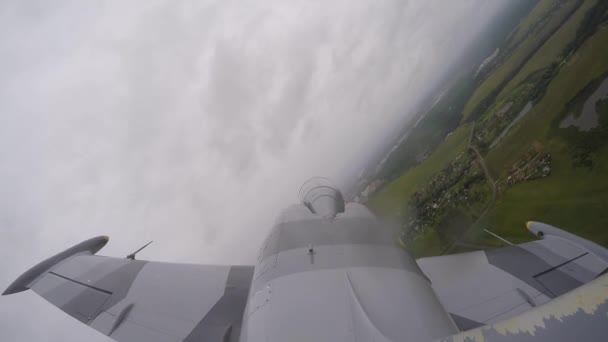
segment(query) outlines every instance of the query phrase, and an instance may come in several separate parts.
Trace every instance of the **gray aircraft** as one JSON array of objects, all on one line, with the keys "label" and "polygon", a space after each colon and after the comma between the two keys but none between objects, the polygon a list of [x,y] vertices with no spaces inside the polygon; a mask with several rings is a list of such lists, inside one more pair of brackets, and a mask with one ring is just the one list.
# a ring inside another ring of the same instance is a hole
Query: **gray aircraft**
[{"label": "gray aircraft", "polygon": [[526,226],[538,241],[496,249],[415,260],[395,242],[395,236],[364,205],[345,202],[341,193],[333,187],[312,182],[301,189],[301,203],[283,211],[262,246],[256,265],[238,266],[181,264],[136,260],[134,252],[125,259],[95,255],[109,240],[104,236],[86,240],[34,266],[11,284],[3,294],[7,295],[31,289],[74,318],[117,341],[125,342],[150,341],[230,341],[265,342],[282,341],[520,341],[608,341],[608,251],[599,245],[546,224],[531,222]]}]

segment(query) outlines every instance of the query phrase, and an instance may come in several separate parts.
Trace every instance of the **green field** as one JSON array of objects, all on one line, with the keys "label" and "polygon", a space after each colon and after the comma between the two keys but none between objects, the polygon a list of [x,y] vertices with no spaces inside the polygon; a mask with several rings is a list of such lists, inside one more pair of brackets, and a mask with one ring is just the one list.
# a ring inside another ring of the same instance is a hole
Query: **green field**
[{"label": "green field", "polygon": [[509,40],[509,47],[512,48],[522,42],[526,37],[526,36],[535,24],[551,10],[555,5],[555,0],[540,0],[536,6],[532,10],[527,17],[523,19],[516,29],[512,36]]},{"label": "green field", "polygon": [[586,42],[584,46],[564,65],[559,73],[549,86],[546,95],[520,123],[518,128],[505,138],[501,144],[486,156],[486,160],[493,175],[498,178],[504,176],[505,171],[518,157],[525,148],[537,140],[544,141],[548,140],[548,132],[551,126],[551,122],[557,114],[561,112],[566,102],[573,97],[588,83],[596,77],[608,71],[608,50],[597,46],[608,46],[608,28],[603,28]]},{"label": "green field", "polygon": [[608,45],[608,29],[604,28],[591,38],[561,71],[551,84],[545,97],[521,124],[519,128],[485,158],[494,176],[504,176],[506,168],[514,162],[521,151],[535,141],[540,141],[553,156],[554,170],[551,176],[545,179],[519,184],[506,192],[492,212],[494,224],[497,230],[517,241],[521,238],[528,238],[523,228],[519,231],[511,229],[514,226],[521,226],[526,220],[538,220],[554,224],[602,243],[608,246],[608,230],[602,228],[608,224],[608,146],[595,152],[593,169],[573,168],[568,145],[557,137],[549,136],[548,132],[554,119],[560,112],[568,100],[572,98],[589,82],[608,71],[608,50],[595,47]]},{"label": "green field", "polygon": [[441,247],[441,242],[439,236],[437,232],[433,230],[429,230],[423,234],[413,243],[405,246],[414,257],[419,258],[438,255],[442,254],[443,250]]},{"label": "green field", "polygon": [[395,180],[386,185],[370,198],[368,205],[372,211],[381,216],[388,216],[393,217],[402,215],[410,196],[421,186],[429,181],[435,171],[441,169],[462,152],[466,149],[470,133],[470,125],[465,125],[460,127],[439,146],[435,152],[424,161],[417,166],[409,170]]},{"label": "green field", "polygon": [[[525,228],[525,222],[531,220],[546,222],[608,246],[608,229],[602,228],[608,225],[608,139],[604,139],[608,125],[604,124],[590,133],[579,132],[574,129],[558,129],[557,124],[566,113],[565,107],[577,98],[608,73],[608,25],[591,26],[606,20],[602,13],[597,13],[596,8],[606,11],[599,1],[585,1],[572,13],[573,6],[580,5],[575,1],[566,2],[561,8],[553,8],[550,1],[542,0],[508,39],[513,53],[477,87],[463,111],[466,116],[487,96],[500,90],[500,95],[475,120],[494,120],[493,113],[508,101],[523,103],[535,87],[542,86],[532,110],[514,126],[495,148],[490,150],[483,156],[494,181],[505,180],[515,163],[533,146],[552,155],[551,176],[502,187],[496,200],[478,220],[466,218],[473,223],[447,251],[441,229],[426,230],[406,246],[416,257],[468,250],[464,246],[501,246],[501,242],[486,233],[482,229],[488,229],[515,243],[528,241],[534,238]],[[484,126],[468,123],[462,125],[425,160],[386,185],[369,199],[369,207],[380,216],[404,217],[408,215],[408,202],[414,192],[421,189],[442,169],[467,148],[470,132]],[[573,163],[576,148],[572,134],[587,142],[593,134],[594,148],[588,151],[593,166],[581,168]],[[602,114],[608,105],[605,101],[598,106]],[[567,17],[567,21],[557,29],[555,25]],[[483,208],[477,207],[470,211],[479,213]],[[547,31],[551,36],[540,39]],[[552,72],[539,75],[544,69]],[[540,83],[536,74],[544,77]],[[588,19],[590,13],[596,17]]]},{"label": "green field", "polygon": [[606,176],[608,169],[608,149],[604,149],[599,153],[603,157],[600,164],[595,166],[593,170],[581,168],[576,169],[572,168],[570,158],[563,155],[554,155],[555,173],[545,179],[523,183],[509,190],[501,199],[489,216],[489,220],[494,223],[492,229],[516,243],[532,238],[524,228],[523,223],[529,220],[540,221],[555,225],[602,244],[608,245],[608,230],[603,228],[608,226],[608,214],[607,210],[608,196],[608,180]]},{"label": "green field", "polygon": [[584,1],[582,5],[577,9],[575,14],[563,25],[557,31],[539,50],[534,56],[527,61],[519,73],[507,84],[498,97],[499,100],[503,98],[510,93],[531,74],[535,71],[548,67],[552,62],[557,61],[562,62],[559,58],[561,53],[569,42],[574,39],[578,28],[588,10],[594,6],[597,1]]},{"label": "green field", "polygon": [[407,137],[397,148],[391,157],[386,162],[377,177],[389,182],[397,178],[402,174],[403,170],[415,166],[422,159],[444,142],[446,134],[454,131],[459,126],[461,119],[461,111],[474,89],[475,83],[471,73],[464,73],[455,79],[450,86],[430,109],[420,117],[414,128],[408,133]]},{"label": "green field", "polygon": [[[560,25],[580,4],[580,0],[568,0],[561,6],[554,5],[553,14],[545,20],[548,22],[540,28],[529,33],[528,37],[515,47],[508,58],[479,85],[472,97],[465,107],[463,114],[464,119],[469,117],[480,103],[501,87],[505,83],[510,81],[513,76],[539,47],[544,46],[544,43]],[[537,6],[545,8],[547,4],[541,1]],[[543,15],[548,11],[542,10]]]}]

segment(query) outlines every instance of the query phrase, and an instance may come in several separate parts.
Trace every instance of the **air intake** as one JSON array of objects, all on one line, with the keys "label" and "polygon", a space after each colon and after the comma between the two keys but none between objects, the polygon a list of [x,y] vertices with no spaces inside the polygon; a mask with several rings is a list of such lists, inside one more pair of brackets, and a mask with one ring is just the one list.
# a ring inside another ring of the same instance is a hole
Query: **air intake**
[{"label": "air intake", "polygon": [[314,177],[305,182],[301,187],[299,193],[299,199],[312,213],[327,217],[333,217],[338,213],[344,212],[345,208],[345,205],[343,197],[340,191],[335,187],[334,187],[329,179],[322,177]]}]

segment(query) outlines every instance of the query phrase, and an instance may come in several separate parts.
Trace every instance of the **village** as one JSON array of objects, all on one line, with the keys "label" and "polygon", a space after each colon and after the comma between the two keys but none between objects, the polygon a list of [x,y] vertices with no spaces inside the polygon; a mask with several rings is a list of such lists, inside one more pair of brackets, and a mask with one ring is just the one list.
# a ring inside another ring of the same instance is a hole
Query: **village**
[{"label": "village", "polygon": [[401,239],[405,241],[415,239],[417,235],[430,228],[435,228],[448,216],[450,211],[456,209],[463,209],[475,202],[482,202],[486,200],[488,191],[480,189],[479,185],[485,188],[483,171],[472,153],[463,151],[456,159],[451,162],[435,176],[423,187],[412,195],[407,212],[413,212],[412,218],[404,223],[404,235]]},{"label": "village", "polygon": [[499,186],[503,185],[501,189],[505,186],[512,186],[519,183],[531,180],[550,176],[551,172],[551,168],[552,158],[550,153],[537,151],[535,148],[532,148],[526,153],[513,165],[509,175],[498,183]]},{"label": "village", "polygon": [[[402,231],[401,239],[405,244],[412,241],[429,229],[438,229],[444,221],[449,220],[451,215],[457,210],[471,217],[479,217],[492,198],[491,189],[481,166],[473,151],[462,152],[427,183],[414,192],[403,210]],[[551,154],[543,151],[543,147],[539,144],[535,144],[515,162],[507,173],[508,175],[495,183],[498,193],[502,193],[512,186],[519,183],[550,176],[552,159]],[[370,182],[366,188],[355,197],[355,201],[363,203],[385,183],[378,179]]]}]

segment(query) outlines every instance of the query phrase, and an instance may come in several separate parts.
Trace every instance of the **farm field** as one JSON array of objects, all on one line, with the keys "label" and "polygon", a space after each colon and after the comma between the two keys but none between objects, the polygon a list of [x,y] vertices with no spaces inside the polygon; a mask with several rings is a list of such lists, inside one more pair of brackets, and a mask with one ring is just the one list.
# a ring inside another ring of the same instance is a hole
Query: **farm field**
[{"label": "farm field", "polygon": [[[586,101],[608,74],[608,34],[606,6],[597,1],[539,1],[537,5],[501,45],[508,47],[498,58],[503,60],[480,80],[461,112],[453,114],[462,117],[461,125],[424,160],[405,170],[398,178],[386,184],[370,196],[368,205],[379,217],[401,217],[403,231],[401,243],[417,257],[471,250],[475,248],[501,246],[502,242],[484,232],[485,228],[516,244],[534,239],[525,227],[525,222],[531,220],[548,223],[608,246],[608,206],[608,118],[605,113],[608,101],[596,103],[598,124],[589,130],[575,127],[562,127],[565,116],[578,117]],[[462,182],[442,181],[442,177],[464,155],[476,180],[463,187]],[[483,110],[471,116],[474,110],[493,93],[493,100]],[[486,183],[479,181],[481,163],[487,168]],[[450,202],[450,194],[460,193],[459,200]],[[467,224],[466,230],[451,226]],[[489,190],[494,183],[496,191],[492,196]],[[481,153],[477,156],[471,152],[475,149]],[[523,111],[524,106],[530,106],[529,111]]]}]

